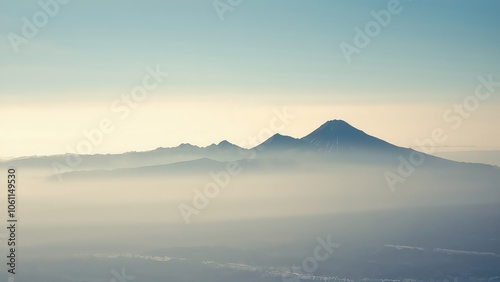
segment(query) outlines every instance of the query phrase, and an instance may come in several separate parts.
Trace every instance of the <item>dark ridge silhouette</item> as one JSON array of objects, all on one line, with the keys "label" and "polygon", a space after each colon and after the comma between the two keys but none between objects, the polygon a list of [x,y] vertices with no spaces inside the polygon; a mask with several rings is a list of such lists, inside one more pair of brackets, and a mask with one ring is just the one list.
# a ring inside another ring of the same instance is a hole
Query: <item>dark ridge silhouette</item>
[{"label": "dark ridge silhouette", "polygon": [[309,144],[305,141],[288,136],[282,135],[277,133],[259,145],[254,148],[259,151],[266,150],[279,150],[298,149],[302,149],[306,148]]},{"label": "dark ridge silhouette", "polygon": [[217,146],[223,149],[236,149],[240,148],[240,147],[227,141],[228,140],[224,140],[220,142],[219,141],[219,145],[218,143]]},{"label": "dark ridge silhouette", "polygon": [[[201,147],[185,143],[175,147],[165,148],[161,147],[154,150],[142,152],[130,152],[122,154],[100,154],[79,156],[82,160],[81,164],[75,169],[61,170],[54,170],[54,162],[65,165],[70,155],[61,155],[18,159],[4,162],[0,162],[0,166],[21,166],[28,168],[44,169],[56,174],[72,171],[91,170],[108,170],[134,168],[137,172],[139,167],[147,167],[147,171],[154,171],[153,167],[186,162],[185,166],[213,168],[219,165],[207,161],[208,159],[221,163],[245,159],[254,151],[258,152],[255,157],[262,161],[253,161],[251,167],[265,167],[271,171],[280,167],[288,167],[293,161],[297,164],[306,162],[313,163],[323,163],[343,165],[348,164],[369,164],[373,166],[386,166],[395,167],[401,164],[401,158],[408,160],[412,154],[417,152],[411,149],[399,147],[365,133],[342,120],[330,120],[304,137],[299,139],[277,133],[259,145],[251,149],[245,149],[233,144],[226,140],[206,147]],[[424,157],[426,167],[469,168],[483,168],[492,166],[480,164],[469,164],[451,161],[422,153],[417,153]],[[191,161],[203,159],[206,161],[198,163]],[[275,167],[269,167],[272,162]],[[245,162],[248,167],[250,162]]]}]

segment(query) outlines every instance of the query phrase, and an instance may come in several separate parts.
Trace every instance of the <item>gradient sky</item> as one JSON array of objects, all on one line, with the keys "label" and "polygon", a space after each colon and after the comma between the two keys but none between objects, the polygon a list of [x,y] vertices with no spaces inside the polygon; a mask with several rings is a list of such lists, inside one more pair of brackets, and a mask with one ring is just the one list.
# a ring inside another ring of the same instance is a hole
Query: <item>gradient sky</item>
[{"label": "gradient sky", "polygon": [[[297,116],[281,133],[302,137],[329,119],[343,119],[366,132],[401,146],[412,147],[415,139],[428,138],[435,127],[450,128],[441,115],[454,104],[473,94],[480,76],[492,74],[500,81],[500,1],[401,1],[402,12],[392,17],[390,24],[348,63],[339,48],[341,42],[353,43],[354,27],[362,28],[373,19],[369,11],[386,9],[388,1],[268,0],[245,0],[220,21],[211,1],[180,0],[176,1],[74,0],[65,6],[16,54],[10,45],[7,35],[12,32],[21,34],[23,16],[29,19],[40,9],[38,1],[12,1],[0,0],[0,129],[2,134],[0,157],[64,153],[83,138],[82,130],[96,127],[103,117],[115,117],[117,127],[94,152],[116,152],[153,149],[160,146],[173,146],[186,142],[204,146],[226,139],[239,145],[268,124],[275,108],[286,106]],[[498,121],[500,117],[500,88],[456,130],[450,130],[446,146],[474,146],[478,148],[497,148],[500,144]],[[171,75],[125,120],[117,120],[109,105],[138,84],[146,73],[145,68],[158,65]]]}]

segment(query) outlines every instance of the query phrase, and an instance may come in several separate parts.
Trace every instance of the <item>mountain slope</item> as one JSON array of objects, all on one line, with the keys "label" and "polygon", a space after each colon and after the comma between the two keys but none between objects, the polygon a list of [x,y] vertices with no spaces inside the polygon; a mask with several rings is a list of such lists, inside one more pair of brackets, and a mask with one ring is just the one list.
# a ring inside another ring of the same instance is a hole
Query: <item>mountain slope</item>
[{"label": "mountain slope", "polygon": [[288,136],[280,135],[282,134],[277,133],[259,145],[254,148],[258,151],[269,150],[278,150],[283,151],[281,150],[300,149],[307,149],[309,144],[305,141]]},{"label": "mountain slope", "polygon": [[355,128],[343,120],[331,120],[320,126],[320,127],[301,139],[302,140],[307,142],[318,151],[327,152],[334,152],[350,150],[396,150],[401,148],[387,142],[367,134],[362,131]]}]

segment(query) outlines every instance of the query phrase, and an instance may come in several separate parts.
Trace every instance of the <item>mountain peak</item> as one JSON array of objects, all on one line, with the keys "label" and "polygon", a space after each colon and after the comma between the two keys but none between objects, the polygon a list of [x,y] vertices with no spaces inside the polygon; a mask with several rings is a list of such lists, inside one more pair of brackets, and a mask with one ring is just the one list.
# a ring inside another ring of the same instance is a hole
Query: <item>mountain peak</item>
[{"label": "mountain peak", "polygon": [[219,147],[224,148],[232,148],[236,146],[236,145],[233,144],[226,140],[222,140],[224,141],[218,142],[220,143],[216,145]]},{"label": "mountain peak", "polygon": [[198,148],[196,147],[200,148],[197,146],[193,145],[189,143],[182,143],[178,146],[176,147],[179,148],[183,148],[187,149],[192,148]]},{"label": "mountain peak", "polygon": [[318,130],[328,130],[333,132],[334,131],[342,131],[349,130],[360,131],[343,120],[339,120],[336,119],[328,121],[319,127]]},{"label": "mountain peak", "polygon": [[277,133],[276,133],[265,141],[256,147],[258,149],[270,148],[277,149],[284,149],[297,148],[303,145],[304,143],[302,140],[298,139],[288,136]]},{"label": "mountain peak", "polygon": [[336,151],[348,149],[362,149],[387,148],[393,146],[384,141],[369,135],[362,131],[352,126],[348,123],[342,120],[338,120],[330,120],[323,124],[317,129],[301,139],[311,144],[312,146],[321,151]]},{"label": "mountain peak", "polygon": [[283,135],[279,133],[277,133],[275,134],[268,139],[268,140],[273,139],[288,139],[290,138],[295,139],[292,137]]},{"label": "mountain peak", "polygon": [[336,119],[332,119],[334,120],[330,120],[325,123],[329,123],[336,124],[334,123],[341,124],[349,124],[343,120],[339,119],[338,120]]},{"label": "mountain peak", "polygon": [[292,137],[283,135],[278,133],[276,133],[264,142],[262,143],[265,144],[266,144],[278,142],[292,142],[298,139]]}]

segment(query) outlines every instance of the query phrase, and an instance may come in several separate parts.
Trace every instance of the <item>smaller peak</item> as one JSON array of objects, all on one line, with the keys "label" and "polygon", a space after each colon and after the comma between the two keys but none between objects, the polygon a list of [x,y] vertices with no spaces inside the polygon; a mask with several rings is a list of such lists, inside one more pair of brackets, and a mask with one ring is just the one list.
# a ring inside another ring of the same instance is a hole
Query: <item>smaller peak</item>
[{"label": "smaller peak", "polygon": [[276,133],[265,141],[256,147],[259,148],[268,147],[283,148],[287,148],[299,146],[302,144],[301,140],[293,137]]},{"label": "smaller peak", "polygon": [[226,140],[222,140],[224,141],[219,142],[219,144],[217,144],[217,147],[224,149],[232,149],[239,148],[238,146]]},{"label": "smaller peak", "polygon": [[226,140],[224,140],[220,142],[219,141],[218,146],[225,146],[234,145]]},{"label": "smaller peak", "polygon": [[264,143],[277,142],[293,142],[294,140],[298,140],[295,138],[290,136],[279,134],[281,133],[277,133],[273,135],[265,141],[264,142]]},{"label": "smaller peak", "polygon": [[188,143],[183,143],[179,145],[178,148],[192,148],[199,147]]},{"label": "smaller peak", "polygon": [[293,137],[283,135],[279,133],[277,133],[272,136],[269,138],[291,138]]}]

